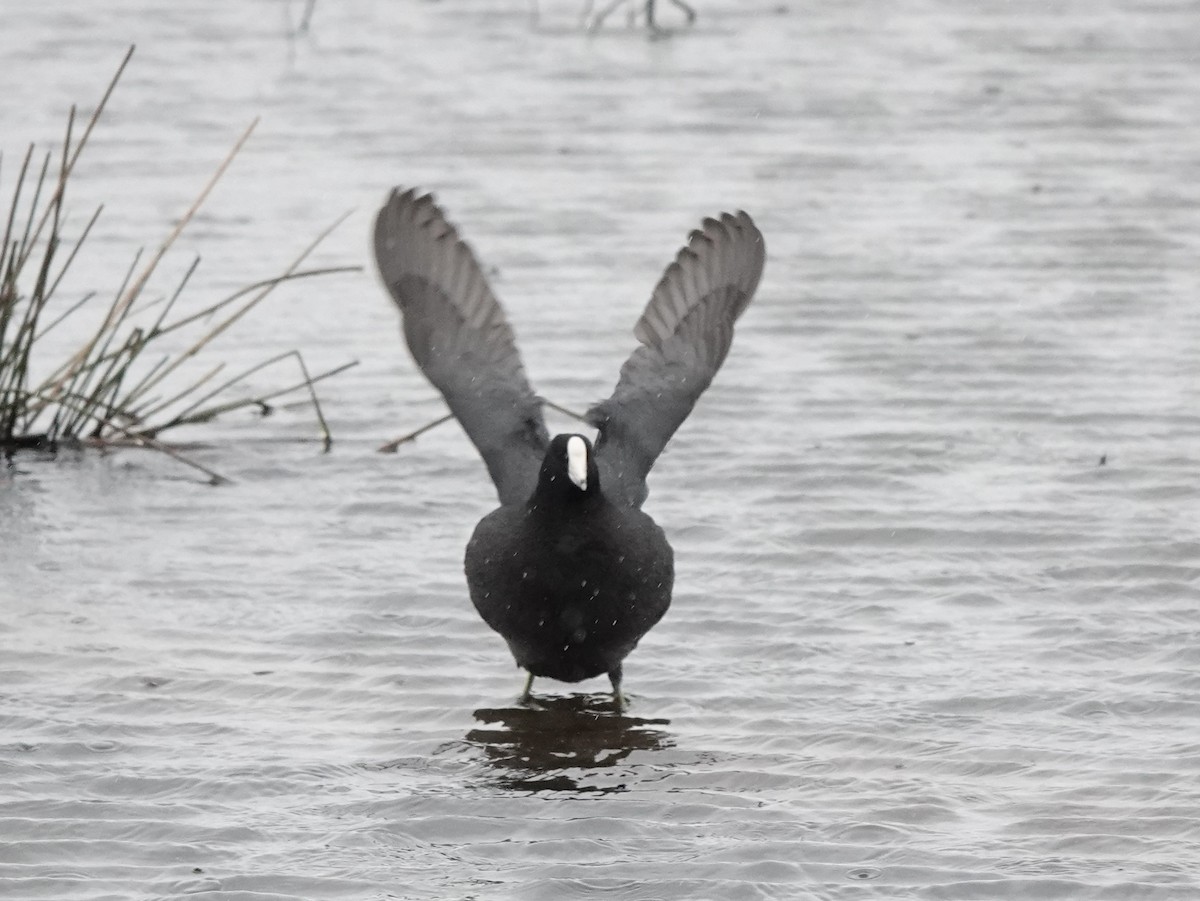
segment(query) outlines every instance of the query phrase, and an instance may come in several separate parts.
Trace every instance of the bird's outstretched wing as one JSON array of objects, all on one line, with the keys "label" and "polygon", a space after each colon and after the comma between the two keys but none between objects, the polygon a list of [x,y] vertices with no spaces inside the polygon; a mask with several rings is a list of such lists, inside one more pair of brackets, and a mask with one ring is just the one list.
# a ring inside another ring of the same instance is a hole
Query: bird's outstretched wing
[{"label": "bird's outstretched wing", "polygon": [[430,195],[411,190],[394,189],[377,216],[374,233],[375,259],[384,283],[402,313],[404,334],[416,363],[440,393],[484,459],[503,505],[527,500],[536,484],[538,470],[549,441],[540,404],[526,377],[511,328],[469,246],[461,240]]},{"label": "bird's outstretched wing", "polygon": [[634,331],[641,344],[623,366],[613,395],[587,411],[587,420],[599,430],[595,451],[607,493],[639,507],[646,495],[645,478],[660,453],[718,371],[730,347],[735,322],[750,301],[759,282],[765,260],[765,244],[760,232],[746,212],[705,219],[664,273]]}]

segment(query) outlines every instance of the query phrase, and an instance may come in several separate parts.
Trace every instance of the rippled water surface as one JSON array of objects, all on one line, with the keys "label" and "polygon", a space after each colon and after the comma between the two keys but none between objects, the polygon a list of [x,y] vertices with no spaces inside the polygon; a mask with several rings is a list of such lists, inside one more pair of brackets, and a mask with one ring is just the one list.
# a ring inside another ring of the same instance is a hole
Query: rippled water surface
[{"label": "rippled water surface", "polygon": [[543,681],[535,708],[516,706],[521,680],[503,644],[472,611],[460,567],[463,543],[495,495],[457,427],[438,428],[391,456],[374,449],[444,410],[403,352],[394,313],[370,270],[291,285],[205,353],[239,366],[299,346],[313,367],[362,362],[321,389],[337,443],[321,454],[310,409],[296,402],[264,420],[236,415],[181,435],[190,454],[235,482],[215,489],[165,457],[133,450],[20,457],[0,478],[0,896],[17,899],[898,899],[1192,899],[1200,897],[1200,455],[1200,6],[1190,1],[825,3],[700,1],[697,27],[651,40],[620,22],[590,38],[575,27],[576,3],[544,0],[538,28],[522,2],[318,2],[310,36],[289,40],[300,2],[27,3],[0,16],[0,115],[5,191],[26,141],[58,141],[68,104],[92,105],[129,42],[139,49],[77,174],[72,221],[107,203],[66,294],[114,290],[137,246],[156,246],[251,118],[259,128],[166,266],[205,258],[188,296],[198,305],[281,269],[330,221],[354,211],[317,254],[320,264],[366,263],[369,217],[393,183],[431,187],[479,251],[515,324],[535,387],[574,409],[607,394],[633,341],[629,331],[662,268],[700,217],[732,206],[751,210],[768,239],[768,271],[721,374],[653,472],[648,507],[676,545],[676,603],[626,664],[630,711],[610,713],[602,680],[573,687]]}]

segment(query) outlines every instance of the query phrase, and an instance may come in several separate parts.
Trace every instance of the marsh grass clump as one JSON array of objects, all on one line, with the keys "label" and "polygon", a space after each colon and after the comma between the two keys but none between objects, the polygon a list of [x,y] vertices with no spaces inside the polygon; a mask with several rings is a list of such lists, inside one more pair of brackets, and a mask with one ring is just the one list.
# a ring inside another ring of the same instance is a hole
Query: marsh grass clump
[{"label": "marsh grass clump", "polygon": [[[118,288],[108,297],[94,291],[78,298],[63,298],[59,288],[103,210],[96,209],[75,239],[67,241],[65,200],[75,167],[133,52],[131,47],[78,137],[75,107],[69,113],[62,147],[40,154],[31,144],[18,165],[7,211],[0,209],[0,452],[9,457],[27,447],[53,451],[65,443],[144,446],[163,451],[221,481],[219,475],[189,460],[159,439],[168,431],[247,407],[268,413],[272,399],[296,391],[307,391],[326,448],[332,440],[313,385],[352,366],[353,362],[312,375],[298,350],[283,351],[223,380],[224,364],[201,359],[211,342],[234,325],[284,281],[359,270],[360,266],[302,269],[303,263],[341,219],[316,237],[282,272],[198,309],[184,312],[179,301],[200,260],[195,258],[168,296],[152,296],[146,285],[255,128],[252,123],[162,244],[153,253],[137,252]],[[298,378],[286,386],[249,397],[232,390],[260,371],[280,363],[295,364]],[[64,344],[54,332],[69,322],[81,322],[86,309],[98,323],[80,342]],[[0,154],[0,187],[4,176],[4,158]]]}]

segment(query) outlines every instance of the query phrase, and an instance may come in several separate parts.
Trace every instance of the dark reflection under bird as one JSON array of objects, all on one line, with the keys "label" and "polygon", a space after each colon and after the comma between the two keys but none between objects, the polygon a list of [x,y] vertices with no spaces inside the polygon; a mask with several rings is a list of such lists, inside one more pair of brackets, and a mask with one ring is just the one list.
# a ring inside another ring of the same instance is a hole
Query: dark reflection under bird
[{"label": "dark reflection under bird", "polygon": [[616,793],[626,790],[626,785],[615,771],[635,761],[634,752],[657,752],[673,747],[673,739],[663,728],[670,723],[664,719],[646,719],[611,713],[597,696],[578,695],[541,698],[534,704],[520,707],[478,709],[473,713],[480,725],[467,733],[466,742],[484,750],[485,761],[503,787],[514,790]]},{"label": "dark reflection under bird", "polygon": [[646,478],[654,462],[720,368],[730,348],[735,322],[752,299],[766,258],[762,235],[745,212],[705,219],[664,273],[634,330],[640,344],[623,366],[613,395],[588,409],[585,420],[597,430],[595,443],[582,434],[548,435],[541,402],[528,383],[510,326],[475,257],[430,195],[396,188],[376,217],[374,248],[380,275],[402,314],[404,335],[415,361],[442,396],[485,462],[501,504],[478,524],[466,548],[465,568],[471,600],[486,623],[505,639],[518,665],[529,673],[522,698],[528,700],[534,676],[572,682],[608,674],[617,708],[623,709],[623,661],[669,608],[674,578],[673,552],[662,530],[641,508],[647,494]]}]

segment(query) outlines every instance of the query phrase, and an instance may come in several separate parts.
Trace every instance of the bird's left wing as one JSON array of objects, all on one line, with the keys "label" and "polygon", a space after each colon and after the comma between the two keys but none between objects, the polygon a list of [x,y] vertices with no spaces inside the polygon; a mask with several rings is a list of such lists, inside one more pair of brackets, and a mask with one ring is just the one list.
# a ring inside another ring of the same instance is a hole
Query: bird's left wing
[{"label": "bird's left wing", "polygon": [[549,440],[540,403],[526,377],[511,328],[469,246],[461,239],[430,195],[411,190],[394,189],[374,222],[374,253],[381,277],[402,314],[404,334],[415,361],[442,396],[484,459],[502,504],[518,503],[530,497]]}]

